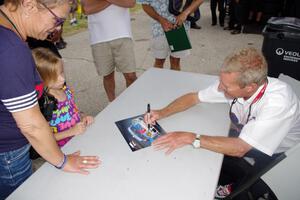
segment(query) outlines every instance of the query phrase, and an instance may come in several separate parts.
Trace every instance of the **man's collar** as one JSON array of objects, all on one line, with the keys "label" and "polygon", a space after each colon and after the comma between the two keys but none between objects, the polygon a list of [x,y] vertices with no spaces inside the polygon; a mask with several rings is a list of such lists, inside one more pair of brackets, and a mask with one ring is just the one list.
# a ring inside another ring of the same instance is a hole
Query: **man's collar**
[{"label": "man's collar", "polygon": [[237,102],[244,105],[250,105],[252,103],[256,96],[257,96],[264,86],[267,80],[261,85],[260,85],[252,96],[246,100],[242,97],[241,98],[237,98]]}]

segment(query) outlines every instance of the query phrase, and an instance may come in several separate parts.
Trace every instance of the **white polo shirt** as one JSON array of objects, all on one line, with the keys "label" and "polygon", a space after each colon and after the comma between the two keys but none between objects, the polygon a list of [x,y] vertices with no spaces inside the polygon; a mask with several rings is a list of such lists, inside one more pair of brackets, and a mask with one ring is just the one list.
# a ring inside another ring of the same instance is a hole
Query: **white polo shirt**
[{"label": "white polo shirt", "polygon": [[[247,124],[246,123],[250,105],[262,88],[263,85],[259,88],[253,96],[246,101],[242,98],[238,98],[236,103],[233,105],[232,109],[241,124],[245,124],[239,136],[243,140],[253,147],[270,156],[274,153],[284,152],[295,145],[300,142],[300,101],[289,85],[275,78],[268,77],[268,84],[264,94],[261,99],[252,105],[250,118]],[[204,90],[199,91],[198,96],[201,102],[213,103],[222,102],[227,102],[231,105],[232,99],[227,99],[222,92],[218,91],[219,80],[215,83]]]}]

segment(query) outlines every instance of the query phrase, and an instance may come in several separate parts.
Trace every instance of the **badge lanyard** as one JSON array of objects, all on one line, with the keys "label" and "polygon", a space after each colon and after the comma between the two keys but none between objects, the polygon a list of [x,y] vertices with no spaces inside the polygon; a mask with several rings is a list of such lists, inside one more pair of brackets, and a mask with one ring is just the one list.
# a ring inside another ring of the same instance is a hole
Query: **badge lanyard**
[{"label": "badge lanyard", "polygon": [[[249,110],[246,122],[247,124],[251,115],[251,113],[252,105],[261,99],[265,92],[266,88],[268,84],[268,80],[264,85],[263,87],[251,103],[249,109]],[[235,104],[237,100],[237,98],[235,98],[232,103],[230,107],[230,113],[231,111],[233,104]]]}]

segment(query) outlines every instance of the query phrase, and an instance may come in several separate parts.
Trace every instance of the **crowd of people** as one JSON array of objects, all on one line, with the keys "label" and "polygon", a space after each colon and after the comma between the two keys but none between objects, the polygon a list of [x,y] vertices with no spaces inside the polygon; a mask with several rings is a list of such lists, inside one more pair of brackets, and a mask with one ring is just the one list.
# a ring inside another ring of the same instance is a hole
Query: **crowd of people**
[{"label": "crowd of people", "polygon": [[[212,18],[213,19],[212,26],[216,21],[216,13],[215,15],[216,4],[218,5],[220,26],[224,20],[224,16],[227,14],[229,16],[229,20],[228,25],[223,30],[230,30],[232,34],[239,34],[245,32],[261,33],[262,29],[267,22],[270,17],[299,17],[300,6],[298,1],[292,0],[211,0]],[[253,27],[252,30],[245,30],[246,27]]]},{"label": "crowd of people", "polygon": [[[63,63],[54,43],[61,38],[61,29],[70,12],[76,10],[78,1],[58,0],[4,0],[0,5],[0,60],[1,64],[0,77],[0,199],[4,199],[28,178],[32,173],[32,162],[30,158],[30,146],[38,154],[55,167],[66,172],[88,174],[88,169],[97,168],[101,162],[98,156],[81,156],[80,151],[67,155],[59,149],[73,137],[84,132],[94,120],[92,116],[80,112],[75,102],[72,88],[66,83]],[[152,110],[144,118],[145,122],[153,124],[158,120],[187,109],[202,102],[216,103],[220,102],[229,103],[231,124],[228,137],[209,136],[205,134],[180,131],[171,132],[157,139],[153,145],[170,153],[176,149],[190,144],[196,149],[201,148],[220,153],[225,155],[217,191],[216,198],[223,198],[236,188],[247,174],[256,172],[279,155],[296,145],[300,140],[300,101],[288,85],[275,78],[267,77],[267,63],[261,52],[252,48],[246,48],[233,53],[226,58],[220,71],[219,80],[206,89],[183,95],[162,109]],[[103,77],[103,83],[109,102],[116,98],[115,91],[115,70],[122,72],[128,88],[137,78],[129,9],[135,5],[135,0],[82,0],[82,9],[87,16],[90,38],[90,45],[98,74]],[[154,67],[160,68],[164,66],[165,60],[169,57],[172,70],[180,70],[180,59],[190,54],[189,49],[172,53],[163,33],[179,26],[184,26],[188,34],[191,22],[187,20],[188,16],[201,6],[203,0],[194,0],[178,17],[168,11],[168,1],[139,0],[145,13],[152,19],[152,34],[151,49],[154,59]],[[221,0],[211,0],[212,26],[217,25],[216,6],[220,12],[219,25],[224,27],[225,3]],[[255,165],[243,164],[246,156],[254,159]],[[256,20],[260,19],[260,12],[253,12],[248,16]],[[75,24],[74,17],[71,15],[71,23]],[[110,26],[113,20],[115,26]]]}]

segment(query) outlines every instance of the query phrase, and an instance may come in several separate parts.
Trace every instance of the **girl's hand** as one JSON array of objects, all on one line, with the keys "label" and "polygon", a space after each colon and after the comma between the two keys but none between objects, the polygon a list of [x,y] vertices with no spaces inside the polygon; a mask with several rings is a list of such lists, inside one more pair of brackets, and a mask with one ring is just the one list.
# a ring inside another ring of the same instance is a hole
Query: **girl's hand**
[{"label": "girl's hand", "polygon": [[73,134],[74,136],[77,135],[84,133],[86,129],[86,124],[84,122],[80,122],[78,123],[73,127],[72,128]]},{"label": "girl's hand", "polygon": [[87,126],[91,125],[94,121],[94,118],[91,116],[85,116],[82,118],[82,122],[85,123],[86,127]]}]

